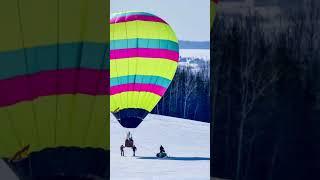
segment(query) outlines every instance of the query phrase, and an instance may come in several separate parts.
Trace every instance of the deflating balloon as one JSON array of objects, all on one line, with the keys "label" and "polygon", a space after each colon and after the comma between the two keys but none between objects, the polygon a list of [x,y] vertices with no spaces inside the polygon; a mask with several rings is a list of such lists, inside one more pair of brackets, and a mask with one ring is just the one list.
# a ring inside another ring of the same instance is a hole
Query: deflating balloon
[{"label": "deflating balloon", "polygon": [[134,128],[138,126],[149,112],[154,108],[166,91],[172,80],[176,71],[179,59],[179,47],[177,38],[171,27],[162,19],[152,14],[144,12],[120,12],[112,15],[110,22],[110,46],[111,50],[110,55],[110,106],[111,110],[123,127],[130,128]]},{"label": "deflating balloon", "polygon": [[31,0],[19,1],[5,0],[0,2],[0,21],[4,23],[0,27],[0,158],[5,158],[15,162],[20,162],[32,155],[26,166],[27,170],[32,170],[32,176],[46,176],[58,174],[75,175],[95,174],[97,176],[105,176],[104,168],[108,168],[106,162],[103,168],[103,164],[109,150],[109,119],[106,115],[108,100],[109,71],[107,57],[108,32],[106,33],[108,25],[106,20],[108,11],[107,2],[98,0],[78,0],[56,1]]}]

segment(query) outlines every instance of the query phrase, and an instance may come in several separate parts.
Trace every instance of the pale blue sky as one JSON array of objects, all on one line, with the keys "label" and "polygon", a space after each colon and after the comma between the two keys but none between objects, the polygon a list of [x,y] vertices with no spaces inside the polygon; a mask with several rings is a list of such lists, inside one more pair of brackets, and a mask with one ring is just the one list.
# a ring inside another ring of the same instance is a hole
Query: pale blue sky
[{"label": "pale blue sky", "polygon": [[210,8],[210,0],[111,0],[111,14],[116,12],[123,11],[142,11],[151,13],[156,15],[160,17],[166,21],[173,28],[177,35],[180,40],[205,41],[210,41]]}]

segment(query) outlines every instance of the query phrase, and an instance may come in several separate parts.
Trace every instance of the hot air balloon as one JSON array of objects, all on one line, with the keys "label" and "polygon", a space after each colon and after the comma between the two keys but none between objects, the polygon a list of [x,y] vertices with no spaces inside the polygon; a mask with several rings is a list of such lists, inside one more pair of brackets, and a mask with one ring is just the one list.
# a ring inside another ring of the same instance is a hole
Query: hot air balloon
[{"label": "hot air balloon", "polygon": [[177,38],[174,32],[167,22],[160,18],[152,14],[144,12],[130,12],[123,12],[112,14],[110,22],[110,110],[124,128],[136,128],[156,105],[164,94],[175,74],[179,59],[179,47]]},{"label": "hot air balloon", "polygon": [[49,179],[54,176],[91,176],[106,177],[109,170],[108,162],[109,154],[109,117],[107,113],[109,108],[108,101],[109,85],[108,22],[107,15],[109,10],[107,1],[101,0],[69,0],[65,1],[53,0],[23,0],[17,1],[5,0],[0,2],[0,20],[2,24],[0,30],[0,158],[4,159],[18,173],[21,178],[34,179]]}]

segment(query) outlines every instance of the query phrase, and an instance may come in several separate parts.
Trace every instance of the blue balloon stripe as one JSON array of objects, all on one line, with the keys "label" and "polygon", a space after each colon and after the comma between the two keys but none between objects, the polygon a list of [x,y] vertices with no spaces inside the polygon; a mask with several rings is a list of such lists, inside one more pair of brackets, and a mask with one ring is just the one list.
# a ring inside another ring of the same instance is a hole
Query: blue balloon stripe
[{"label": "blue balloon stripe", "polygon": [[[12,78],[18,76],[29,75],[44,71],[52,71],[64,69],[77,69],[81,68],[94,69],[102,70],[109,69],[109,60],[106,56],[107,50],[108,45],[103,43],[82,42],[74,43],[58,44],[28,48],[5,52],[0,52],[0,80],[5,79]],[[27,63],[24,62],[27,60]]]},{"label": "blue balloon stripe", "polygon": [[125,12],[121,13],[116,13],[111,15],[110,19],[117,18],[125,16],[136,15],[153,16],[156,16],[154,15],[149,13],[143,12]]},{"label": "blue balloon stripe", "polygon": [[144,48],[163,49],[170,50],[172,51],[179,52],[179,47],[178,43],[174,42],[174,41],[158,39],[140,39],[136,38],[136,39],[115,40],[112,40],[110,44],[110,50],[126,49],[133,48]]},{"label": "blue balloon stripe", "polygon": [[156,76],[140,75],[130,75],[128,76],[124,76],[112,78],[110,80],[110,87],[111,87],[124,84],[135,83],[149,84],[153,84],[161,86],[167,89],[170,84],[171,80],[165,78],[160,76]]}]

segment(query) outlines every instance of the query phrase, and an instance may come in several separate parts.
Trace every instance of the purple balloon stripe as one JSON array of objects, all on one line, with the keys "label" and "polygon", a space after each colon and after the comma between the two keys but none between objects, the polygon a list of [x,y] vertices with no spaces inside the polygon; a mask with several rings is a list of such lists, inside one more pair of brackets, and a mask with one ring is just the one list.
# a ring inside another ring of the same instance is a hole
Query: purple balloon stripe
[{"label": "purple balloon stripe", "polygon": [[158,17],[154,16],[138,15],[131,15],[127,16],[122,16],[113,18],[110,20],[110,24],[114,24],[118,23],[134,21],[146,21],[155,22],[159,22],[167,24],[165,21]]},{"label": "purple balloon stripe", "polygon": [[86,94],[95,96],[96,95],[109,95],[109,70],[76,69],[65,69],[63,70],[53,71],[49,71],[41,72],[27,76],[20,76],[10,79],[0,80],[0,106],[6,106],[14,104],[23,101],[29,101],[41,96],[59,95],[66,94]]}]

